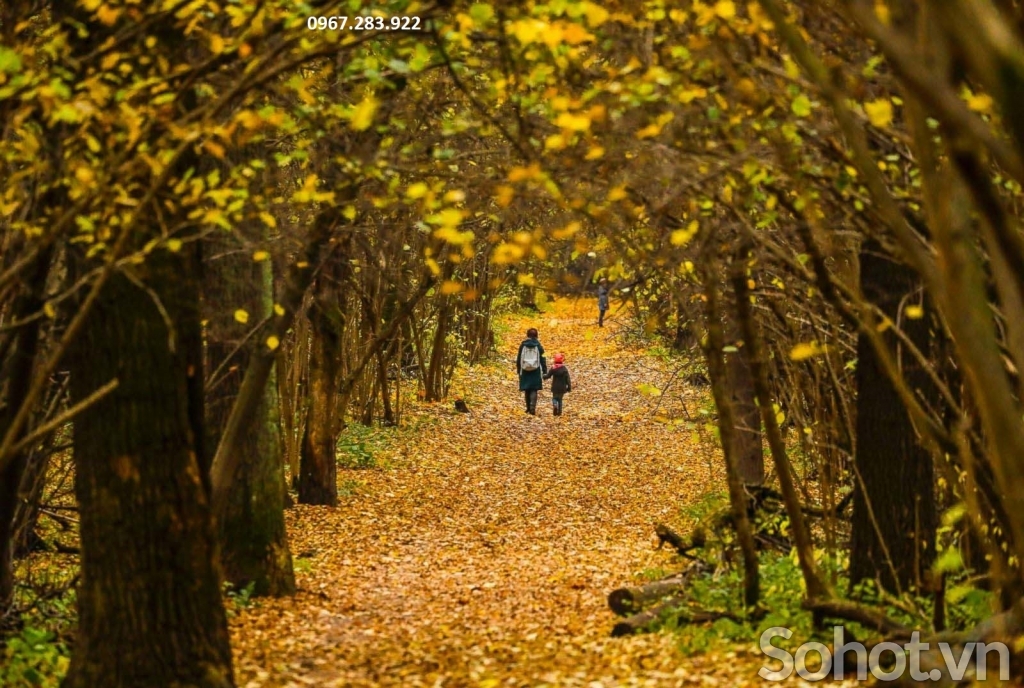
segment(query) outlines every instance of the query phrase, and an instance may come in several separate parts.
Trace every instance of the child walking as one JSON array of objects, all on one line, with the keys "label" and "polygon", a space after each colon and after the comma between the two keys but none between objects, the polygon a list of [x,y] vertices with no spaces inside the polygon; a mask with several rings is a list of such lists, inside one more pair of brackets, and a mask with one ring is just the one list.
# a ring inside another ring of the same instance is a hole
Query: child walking
[{"label": "child walking", "polygon": [[561,353],[557,353],[554,358],[554,363],[551,369],[544,375],[544,379],[552,379],[551,393],[552,397],[553,413],[554,416],[561,416],[563,408],[563,397],[565,393],[571,392],[571,380],[568,368],[564,364],[565,356]]}]

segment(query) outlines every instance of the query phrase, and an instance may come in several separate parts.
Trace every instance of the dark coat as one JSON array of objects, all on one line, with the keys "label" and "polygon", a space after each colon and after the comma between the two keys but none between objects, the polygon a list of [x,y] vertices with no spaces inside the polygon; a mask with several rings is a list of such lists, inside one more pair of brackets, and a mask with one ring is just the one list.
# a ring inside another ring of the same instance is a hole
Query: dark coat
[{"label": "dark coat", "polygon": [[[519,385],[520,391],[526,391],[539,390],[543,389],[543,384],[542,375],[547,372],[547,364],[544,355],[544,349],[537,339],[526,339],[521,344],[517,353],[516,364],[517,373],[519,376]],[[541,369],[530,371],[523,371],[521,365],[523,350],[526,346],[539,347]]]},{"label": "dark coat", "polygon": [[599,285],[597,290],[599,310],[605,311],[609,309],[609,290],[607,286],[603,285]]},{"label": "dark coat", "polygon": [[552,379],[551,390],[551,397],[560,398],[566,393],[571,392],[571,379],[568,368],[564,365],[559,365],[552,368],[544,375],[544,379]]}]

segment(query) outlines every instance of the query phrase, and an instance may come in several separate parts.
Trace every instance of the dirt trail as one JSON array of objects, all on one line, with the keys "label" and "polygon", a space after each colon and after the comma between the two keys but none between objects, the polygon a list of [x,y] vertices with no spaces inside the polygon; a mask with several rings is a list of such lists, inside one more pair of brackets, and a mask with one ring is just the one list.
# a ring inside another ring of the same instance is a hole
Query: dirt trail
[{"label": "dirt trail", "polygon": [[[666,552],[655,552],[651,526],[657,521],[678,522],[679,507],[698,499],[716,480],[705,453],[690,444],[689,433],[654,419],[656,399],[637,391],[640,383],[662,384],[668,376],[659,361],[619,349],[614,324],[599,330],[593,322],[593,302],[557,302],[550,313],[512,320],[501,347],[502,362],[477,368],[455,382],[452,393],[466,397],[472,413],[455,414],[449,402],[429,409],[432,419],[393,449],[393,469],[343,472],[342,480],[360,480],[361,486],[336,509],[301,507],[288,511],[293,554],[307,554],[297,576],[301,591],[294,599],[262,601],[238,614],[233,623],[240,686],[677,686],[708,681],[714,658],[681,658],[667,633],[613,640],[607,634],[614,620],[605,603],[607,592],[652,567],[678,566]],[[537,418],[524,414],[512,363],[522,330],[536,325],[548,354],[564,350],[575,381],[562,418],[552,418],[548,393],[542,391]]]}]

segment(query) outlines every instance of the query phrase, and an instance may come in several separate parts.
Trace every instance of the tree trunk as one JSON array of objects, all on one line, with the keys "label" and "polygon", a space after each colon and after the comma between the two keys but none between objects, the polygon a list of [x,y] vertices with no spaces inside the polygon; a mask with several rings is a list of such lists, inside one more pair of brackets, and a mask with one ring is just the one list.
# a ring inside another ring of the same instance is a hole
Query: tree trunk
[{"label": "tree trunk", "polygon": [[[215,563],[216,540],[197,447],[202,431],[202,396],[193,394],[192,376],[202,380],[200,326],[196,264],[187,248],[176,254],[157,249],[137,270],[146,291],[121,274],[112,276],[75,344],[72,360],[72,402],[78,402],[115,377],[120,386],[74,420],[77,499],[81,510],[81,582],[78,595],[79,627],[64,688],[122,688],[187,686],[205,688],[226,688],[233,685],[230,646]],[[161,310],[169,317],[170,330]]]},{"label": "tree trunk", "polygon": [[[864,579],[879,579],[884,587],[892,591],[904,591],[910,585],[921,586],[922,576],[933,562],[936,518],[932,459],[919,443],[915,430],[894,386],[882,369],[866,337],[862,335],[858,338],[856,446],[854,461],[856,472],[851,544],[850,581],[852,586]],[[865,242],[861,252],[861,288],[866,298],[877,305],[893,322],[897,322],[920,350],[928,355],[929,327],[927,319],[909,320],[898,314],[901,302],[920,287],[913,271],[883,254],[877,242]],[[926,398],[932,396],[927,376],[910,354],[898,356],[906,383],[912,390],[923,390]],[[887,337],[896,352],[895,336],[888,332]]]},{"label": "tree trunk", "polygon": [[324,282],[328,276],[322,275],[317,281],[317,297],[310,312],[311,334],[311,354],[309,368],[310,406],[303,440],[298,490],[298,502],[304,504],[337,506],[337,465],[336,454],[337,432],[337,393],[339,373],[341,331],[338,306]]},{"label": "tree trunk", "polygon": [[437,318],[437,328],[434,335],[429,366],[426,376],[426,402],[439,401],[444,398],[445,392],[444,368],[443,364],[450,319],[450,305],[447,297],[439,310]]},{"label": "tree trunk", "polygon": [[[3,620],[13,600],[14,583],[13,566],[14,536],[14,524],[19,492],[27,466],[28,450],[17,453],[0,474],[0,620]],[[10,355],[6,396],[7,406],[0,413],[0,439],[5,437],[12,422],[20,410],[31,384],[36,356],[39,348],[40,330],[40,319],[34,319],[21,327],[17,334],[13,351]],[[38,311],[41,307],[52,256],[52,250],[43,250],[36,259],[26,278],[28,290],[19,297],[12,310],[13,320],[21,320]]]},{"label": "tree trunk", "polygon": [[[762,439],[760,410],[757,406],[753,374],[749,365],[742,351],[737,350],[725,353],[725,375],[736,424],[735,446],[737,467],[741,481],[746,485],[761,485],[764,480],[764,456]],[[735,308],[731,308],[724,316],[724,322],[727,344],[737,348],[743,344],[738,324],[734,315]]]},{"label": "tree trunk", "polygon": [[[266,383],[249,432],[242,433],[232,451],[240,453],[238,468],[231,480],[227,501],[216,516],[220,539],[221,565],[224,579],[239,589],[252,585],[254,595],[290,595],[296,590],[284,519],[285,490],[277,388],[272,373]],[[244,374],[249,364],[252,342],[242,342],[247,330],[273,314],[273,279],[271,262],[254,263],[247,253],[231,252],[227,245],[226,257],[208,264],[204,271],[208,321],[207,348],[211,367],[224,367],[226,376],[207,393],[208,446],[217,447],[233,405],[238,397]],[[236,322],[233,314],[238,307],[246,310],[251,318],[245,326]]]}]

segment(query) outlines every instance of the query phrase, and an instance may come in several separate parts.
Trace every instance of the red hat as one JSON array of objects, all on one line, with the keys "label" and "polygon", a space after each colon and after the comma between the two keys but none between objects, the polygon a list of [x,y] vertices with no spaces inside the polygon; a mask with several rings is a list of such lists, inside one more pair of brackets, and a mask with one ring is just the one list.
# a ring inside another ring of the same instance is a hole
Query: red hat
[{"label": "red hat", "polygon": [[557,353],[554,357],[554,362],[557,363],[563,363],[564,361],[564,354],[560,353]]}]

